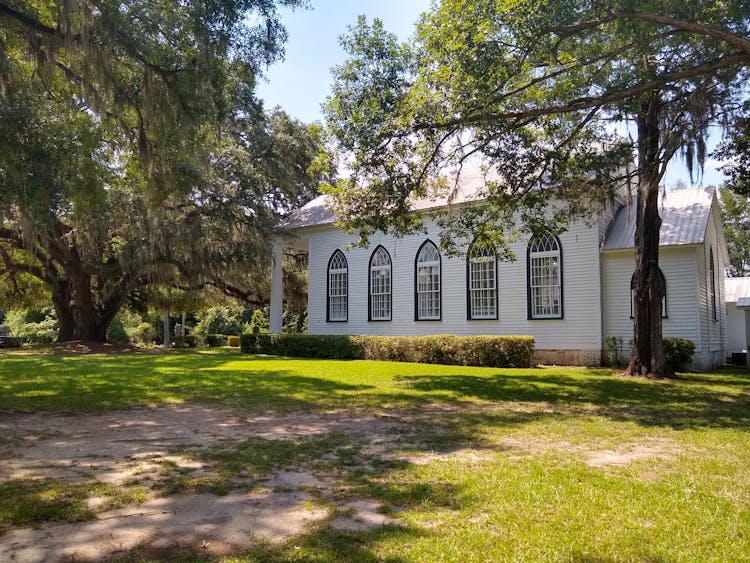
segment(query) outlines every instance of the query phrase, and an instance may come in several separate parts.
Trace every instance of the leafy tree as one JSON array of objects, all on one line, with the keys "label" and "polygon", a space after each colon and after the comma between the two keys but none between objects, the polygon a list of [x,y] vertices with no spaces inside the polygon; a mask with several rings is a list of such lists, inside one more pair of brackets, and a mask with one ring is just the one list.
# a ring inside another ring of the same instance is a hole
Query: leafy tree
[{"label": "leafy tree", "polygon": [[727,241],[730,264],[729,272],[732,277],[739,277],[750,274],[750,201],[747,196],[737,194],[726,188],[721,190],[721,196],[720,201],[723,213],[724,225],[724,233]]},{"label": "leafy tree", "polygon": [[[750,60],[750,5],[745,1],[727,3],[632,0],[602,3],[559,0],[513,2],[442,0],[420,19],[413,47],[401,45],[376,22],[370,27],[362,18],[342,41],[351,58],[336,70],[332,96],[328,104],[328,120],[341,145],[352,156],[352,177],[331,190],[343,225],[366,236],[375,229],[405,233],[419,227],[419,219],[410,212],[409,199],[438,191],[449,196],[469,167],[484,173],[486,206],[467,206],[443,219],[445,244],[475,233],[503,244],[515,233],[513,215],[519,211],[527,230],[562,229],[566,220],[620,188],[627,191],[632,180],[636,185],[634,348],[629,373],[669,376],[662,343],[660,306],[666,283],[658,264],[660,219],[657,206],[660,182],[671,159],[681,152],[692,171],[705,161],[705,136],[711,122],[725,123],[742,98]],[[631,142],[611,133],[613,122],[630,123],[635,139]],[[552,218],[545,214],[550,197],[568,200],[568,206]]]},{"label": "leafy tree", "polygon": [[714,156],[725,161],[722,171],[729,177],[726,187],[743,196],[750,197],[750,103],[746,103],[742,114],[738,115],[733,122],[727,140],[720,145]]},{"label": "leafy tree", "polygon": [[278,214],[313,197],[319,179],[331,168],[319,157],[323,132],[293,120],[280,111],[266,113],[252,91],[261,68],[280,55],[285,34],[276,17],[276,5],[298,6],[299,0],[189,1],[177,3],[144,2],[0,0],[0,147],[0,268],[6,287],[29,277],[40,280],[48,291],[60,325],[59,339],[104,340],[111,320],[126,301],[148,295],[150,286],[173,287],[190,291],[212,286],[250,302],[258,291],[252,289],[270,254],[266,240],[276,229]]}]

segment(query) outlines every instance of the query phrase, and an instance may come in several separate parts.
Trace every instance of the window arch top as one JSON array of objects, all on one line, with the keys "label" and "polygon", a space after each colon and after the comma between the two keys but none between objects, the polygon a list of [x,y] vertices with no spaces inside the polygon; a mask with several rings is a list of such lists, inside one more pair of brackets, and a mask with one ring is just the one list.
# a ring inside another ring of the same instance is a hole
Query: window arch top
[{"label": "window arch top", "polygon": [[422,264],[439,263],[440,259],[439,253],[435,245],[431,241],[427,241],[422,247],[419,252],[417,259],[417,264]]},{"label": "window arch top", "polygon": [[329,265],[329,271],[334,272],[347,270],[347,262],[346,258],[343,253],[338,249],[331,258]]},{"label": "window arch top", "polygon": [[557,238],[549,234],[540,234],[542,235],[537,235],[532,238],[529,244],[529,249],[531,253],[536,253],[559,252],[560,248]]},{"label": "window arch top", "polygon": [[375,268],[378,267],[384,267],[391,266],[391,259],[387,251],[380,245],[375,251],[372,256],[371,261],[371,267]]}]

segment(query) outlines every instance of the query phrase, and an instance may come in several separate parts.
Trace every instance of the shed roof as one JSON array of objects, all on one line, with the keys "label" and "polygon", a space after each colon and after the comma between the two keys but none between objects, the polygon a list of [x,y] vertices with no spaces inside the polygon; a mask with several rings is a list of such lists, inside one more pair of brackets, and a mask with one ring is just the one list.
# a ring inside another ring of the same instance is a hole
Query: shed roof
[{"label": "shed roof", "polygon": [[739,277],[735,278],[725,278],[725,302],[737,302],[743,298],[750,298],[750,277]]},{"label": "shed roof", "polygon": [[[711,188],[698,188],[668,191],[660,196],[659,211],[662,221],[660,232],[660,246],[671,246],[703,243],[706,233],[715,190]],[[619,209],[607,233],[603,248],[605,250],[625,249],[634,247],[635,224],[635,210],[633,206],[626,206]]]}]

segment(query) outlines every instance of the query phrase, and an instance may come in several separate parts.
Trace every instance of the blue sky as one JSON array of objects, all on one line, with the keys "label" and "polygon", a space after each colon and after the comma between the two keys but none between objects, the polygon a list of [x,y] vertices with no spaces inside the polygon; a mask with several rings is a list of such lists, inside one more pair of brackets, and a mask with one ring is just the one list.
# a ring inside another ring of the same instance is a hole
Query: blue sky
[{"label": "blue sky", "polygon": [[[331,68],[345,61],[345,56],[339,44],[339,37],[346,32],[347,27],[355,23],[358,15],[363,14],[370,20],[377,17],[383,21],[386,29],[394,33],[402,40],[407,40],[413,31],[414,24],[421,13],[429,8],[430,0],[311,0],[312,7],[308,9],[282,10],[282,20],[289,34],[285,59],[269,68],[265,80],[259,84],[258,92],[268,109],[278,105],[293,116],[305,122],[322,121],[321,106],[329,92],[331,80]],[[677,156],[671,164],[665,183],[671,188],[678,180],[690,185],[689,177],[681,159]],[[723,175],[717,171],[717,162],[709,161],[706,165],[702,185],[719,185],[723,180]],[[721,133],[715,133],[712,140],[718,139]]]}]

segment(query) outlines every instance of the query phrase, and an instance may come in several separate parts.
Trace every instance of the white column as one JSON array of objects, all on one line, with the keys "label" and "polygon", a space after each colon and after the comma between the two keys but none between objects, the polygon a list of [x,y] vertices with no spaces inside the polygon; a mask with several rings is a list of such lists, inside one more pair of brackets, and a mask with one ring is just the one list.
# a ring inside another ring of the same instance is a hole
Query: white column
[{"label": "white column", "polygon": [[271,293],[270,307],[269,331],[272,333],[280,333],[282,329],[282,280],[283,276],[282,271],[282,249],[280,241],[274,241],[272,249]]}]

